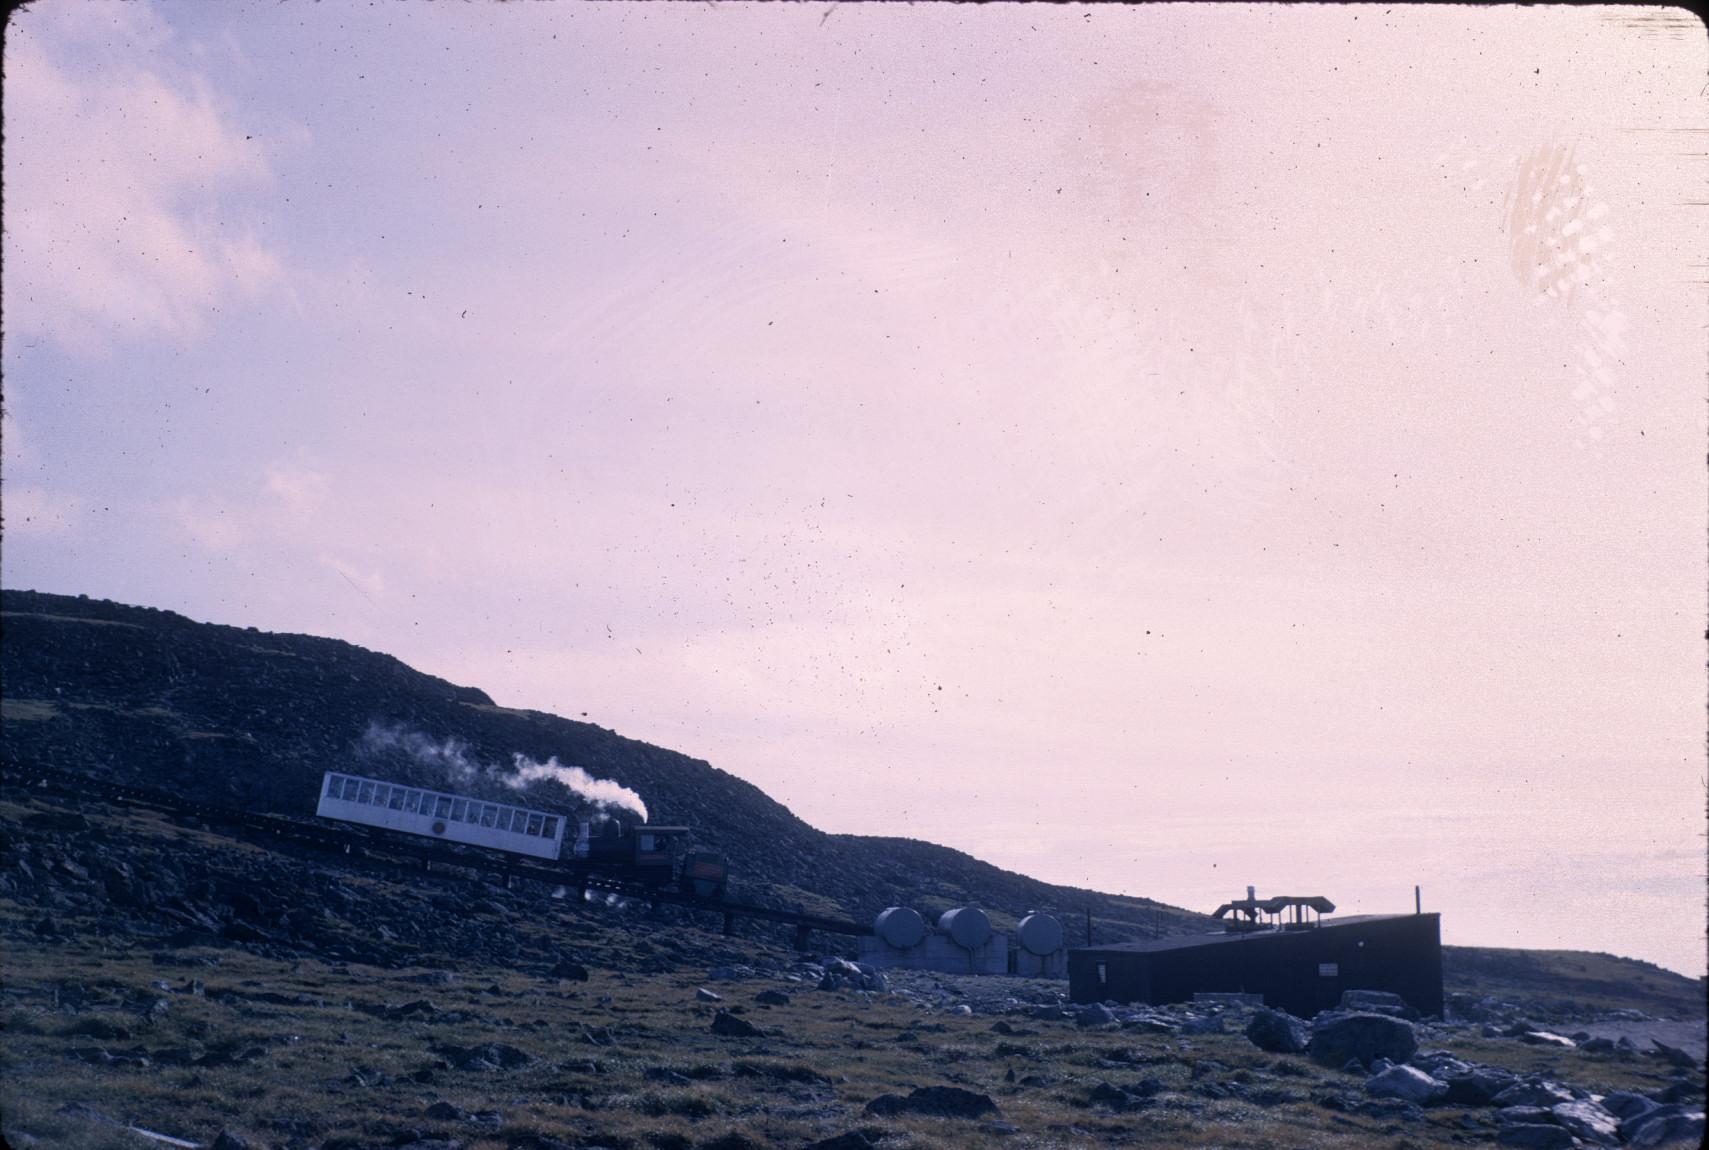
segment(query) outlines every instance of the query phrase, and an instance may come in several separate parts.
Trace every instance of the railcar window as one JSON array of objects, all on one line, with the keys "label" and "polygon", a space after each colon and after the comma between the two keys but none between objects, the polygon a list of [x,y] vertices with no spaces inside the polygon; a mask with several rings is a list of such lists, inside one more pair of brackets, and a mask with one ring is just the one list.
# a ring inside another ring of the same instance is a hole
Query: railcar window
[{"label": "railcar window", "polygon": [[539,814],[535,813],[530,813],[528,817],[526,833],[533,836],[537,836],[540,834],[543,817]]},{"label": "railcar window", "polygon": [[391,790],[390,786],[383,784],[377,784],[373,801],[373,805],[383,807],[387,805],[387,801]]},{"label": "railcar window", "polygon": [[451,810],[451,800],[445,796],[437,796],[436,800],[434,813],[435,817],[443,819],[449,817]]},{"label": "railcar window", "polygon": [[542,834],[544,838],[554,838],[557,832],[558,818],[549,816],[544,819]]},{"label": "railcar window", "polygon": [[502,808],[501,806],[496,823],[497,829],[504,831],[511,831],[512,817],[514,813],[511,808]]},{"label": "railcar window", "polygon": [[371,804],[375,785],[372,781],[365,781],[361,783],[359,793],[359,801],[365,804]]},{"label": "railcar window", "polygon": [[421,793],[413,790],[407,792],[405,797],[403,809],[406,813],[417,813],[421,797]]},{"label": "railcar window", "polygon": [[405,789],[400,787],[394,787],[388,805],[391,810],[402,810],[406,799],[410,793]]},{"label": "railcar window", "polygon": [[346,778],[342,797],[345,801],[354,802],[359,800],[360,780],[355,778]]},{"label": "railcar window", "polygon": [[343,780],[338,776],[334,775],[329,775],[326,784],[326,797],[339,798],[342,793],[342,784]]},{"label": "railcar window", "polygon": [[463,821],[464,814],[466,809],[466,800],[462,799],[453,799],[451,807],[451,817],[452,821]]},{"label": "railcar window", "polygon": [[497,808],[491,805],[485,805],[482,811],[481,826],[490,828],[495,826],[497,814]]}]

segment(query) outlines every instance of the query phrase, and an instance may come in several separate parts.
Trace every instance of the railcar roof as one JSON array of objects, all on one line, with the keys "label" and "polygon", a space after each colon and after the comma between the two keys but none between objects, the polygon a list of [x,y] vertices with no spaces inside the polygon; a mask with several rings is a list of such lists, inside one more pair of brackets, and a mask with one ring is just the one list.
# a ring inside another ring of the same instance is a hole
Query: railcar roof
[{"label": "railcar roof", "polygon": [[562,819],[562,812],[528,805],[506,799],[490,799],[432,786],[424,786],[358,774],[347,770],[328,770],[323,775],[328,776],[336,775],[364,782],[422,792],[442,796],[516,809]]},{"label": "railcar roof", "polygon": [[1077,953],[1118,954],[1151,953],[1243,942],[1272,938],[1288,937],[1381,921],[1438,917],[1433,913],[1420,914],[1377,914],[1339,917],[1321,920],[1318,925],[1301,930],[1271,930],[1220,932],[1178,936],[1135,942],[1070,948]]}]

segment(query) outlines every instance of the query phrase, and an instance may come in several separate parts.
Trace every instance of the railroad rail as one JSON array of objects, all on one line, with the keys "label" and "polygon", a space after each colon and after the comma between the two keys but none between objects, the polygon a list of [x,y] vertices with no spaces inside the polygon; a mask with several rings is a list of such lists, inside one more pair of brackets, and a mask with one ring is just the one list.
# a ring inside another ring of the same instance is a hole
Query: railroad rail
[{"label": "railroad rail", "polygon": [[727,899],[708,900],[634,881],[574,861],[535,862],[473,846],[454,847],[375,830],[336,829],[292,816],[260,813],[192,801],[170,793],[99,779],[90,775],[14,765],[8,766],[3,789],[8,792],[24,789],[77,798],[89,797],[240,830],[379,863],[399,859],[406,868],[431,872],[435,864],[501,876],[508,887],[511,879],[533,880],[552,886],[576,887],[585,896],[591,890],[656,905],[665,904],[722,917],[722,930],[728,935],[738,917],[795,927],[795,948],[805,950],[812,931],[847,936],[871,936],[875,931],[872,925],[784,908],[758,905]]}]

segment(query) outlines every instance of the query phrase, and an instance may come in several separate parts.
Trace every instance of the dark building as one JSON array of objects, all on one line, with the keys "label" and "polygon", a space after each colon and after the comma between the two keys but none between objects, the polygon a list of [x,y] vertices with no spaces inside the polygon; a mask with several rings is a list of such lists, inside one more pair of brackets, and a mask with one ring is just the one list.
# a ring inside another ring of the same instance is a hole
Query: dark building
[{"label": "dark building", "polygon": [[1444,1009],[1439,914],[1349,916],[1289,929],[1265,929],[1176,937],[1144,942],[1072,949],[1067,953],[1071,997],[1074,1002],[1144,1002],[1158,1004],[1187,1001],[1198,992],[1240,992],[1263,995],[1266,1004],[1306,1018],[1338,1003],[1343,990],[1362,989],[1396,992],[1423,1015],[1440,1015]]}]

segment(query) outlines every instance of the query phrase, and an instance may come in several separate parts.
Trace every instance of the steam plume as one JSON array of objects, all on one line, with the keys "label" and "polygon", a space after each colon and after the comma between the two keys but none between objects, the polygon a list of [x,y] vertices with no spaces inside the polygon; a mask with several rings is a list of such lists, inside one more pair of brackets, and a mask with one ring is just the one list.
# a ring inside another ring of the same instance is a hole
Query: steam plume
[{"label": "steam plume", "polygon": [[407,754],[419,764],[454,784],[467,782],[480,773],[480,767],[467,754],[465,743],[454,737],[438,741],[423,733],[400,724],[387,724],[371,721],[362,739],[361,750],[370,754],[397,751]]},{"label": "steam plume", "polygon": [[554,780],[602,810],[614,807],[636,812],[644,823],[648,817],[648,811],[640,796],[634,791],[614,781],[596,778],[579,766],[561,766],[555,756],[544,763],[537,762],[517,752],[513,757],[517,772],[503,781],[515,789],[525,789],[530,783],[544,779]]},{"label": "steam plume", "polygon": [[506,774],[495,765],[483,765],[470,755],[467,744],[454,736],[440,741],[403,724],[370,721],[358,748],[367,755],[401,752],[452,785],[468,783],[479,776],[497,777],[512,789],[523,790],[536,781],[552,779],[602,811],[614,808],[634,811],[646,822],[649,811],[640,796],[634,791],[614,781],[595,777],[579,766],[562,766],[554,755],[543,764],[520,753],[513,754],[514,774]]}]

